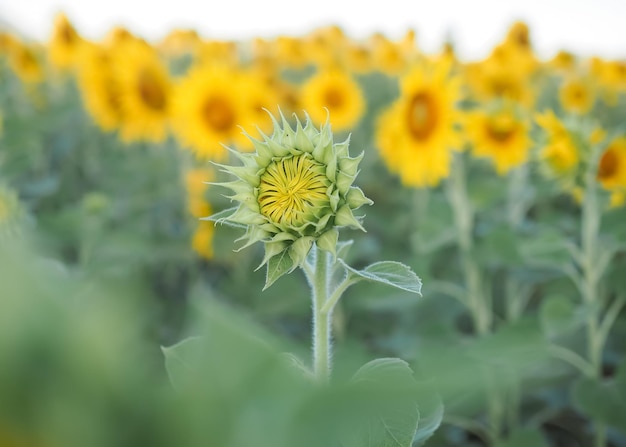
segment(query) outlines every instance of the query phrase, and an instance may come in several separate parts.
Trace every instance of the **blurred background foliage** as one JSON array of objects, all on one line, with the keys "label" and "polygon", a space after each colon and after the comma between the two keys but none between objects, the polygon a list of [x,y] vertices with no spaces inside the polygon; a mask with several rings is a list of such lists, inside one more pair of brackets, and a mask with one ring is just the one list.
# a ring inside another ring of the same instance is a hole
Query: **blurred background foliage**
[{"label": "blurred background foliage", "polygon": [[[163,42],[149,43],[118,27],[101,42],[86,42],[64,16],[58,16],[50,42],[32,42],[6,31],[0,38],[0,446],[149,445],[281,446],[388,445],[373,436],[367,441],[356,436],[365,425],[374,434],[381,424],[367,418],[395,402],[394,426],[403,445],[411,445],[410,406],[403,405],[402,393],[416,393],[423,438],[415,435],[414,445],[452,446],[626,446],[626,320],[621,310],[626,299],[625,254],[626,128],[626,62],[580,57],[563,51],[547,62],[534,57],[528,27],[516,22],[487,60],[458,61],[451,41],[436,56],[421,53],[411,31],[397,43],[377,34],[364,41],[353,41],[336,27],[319,28],[305,35],[240,42],[210,41],[189,30],[174,30]],[[347,259],[355,268],[388,258],[408,264],[424,281],[423,298],[373,285],[350,288],[334,316],[335,380],[330,389],[315,388],[281,353],[290,352],[309,364],[310,306],[302,274],[287,275],[263,293],[264,273],[254,270],[262,258],[260,246],[234,252],[239,231],[198,220],[230,206],[229,200],[205,184],[222,176],[209,161],[224,162],[228,155],[218,142],[249,151],[239,125],[252,134],[272,131],[265,109],[275,112],[279,106],[286,116],[306,110],[315,122],[323,123],[327,107],[337,142],[350,136],[351,154],[365,153],[357,183],[374,202],[364,222],[367,232],[346,231],[341,237],[355,240]],[[398,357],[407,362],[394,364],[401,377],[412,375],[417,386],[359,388],[353,377],[361,365],[377,357]],[[483,124],[486,137],[476,140],[481,115],[496,119],[499,125]],[[409,107],[408,132],[392,122],[402,122],[403,107]],[[434,128],[442,140],[429,141]]]}]

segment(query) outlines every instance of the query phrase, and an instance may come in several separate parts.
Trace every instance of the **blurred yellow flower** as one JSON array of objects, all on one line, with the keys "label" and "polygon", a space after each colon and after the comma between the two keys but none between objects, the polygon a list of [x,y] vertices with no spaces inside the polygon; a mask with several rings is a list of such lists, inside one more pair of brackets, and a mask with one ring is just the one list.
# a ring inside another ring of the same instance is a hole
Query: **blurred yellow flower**
[{"label": "blurred yellow flower", "polygon": [[191,244],[194,251],[201,257],[207,259],[211,259],[214,254],[213,246],[214,224],[213,222],[204,221],[200,221],[193,234]]},{"label": "blurred yellow flower", "polygon": [[9,64],[11,68],[21,81],[28,84],[31,84],[39,82],[43,80],[43,67],[35,51],[35,49],[21,42],[15,42],[9,50]]},{"label": "blurred yellow flower", "polygon": [[540,157],[548,171],[550,175],[563,178],[574,173],[580,160],[580,154],[572,135],[562,122],[551,111],[536,115],[535,120],[547,133],[547,142],[540,152]]},{"label": "blurred yellow flower", "polygon": [[226,158],[227,152],[220,144],[247,145],[246,139],[239,126],[249,122],[248,114],[239,88],[237,71],[221,66],[204,66],[193,69],[178,83],[174,97],[173,122],[175,131],[183,146],[190,149],[199,157],[205,159],[222,160]]},{"label": "blurred yellow flower", "polygon": [[77,60],[80,48],[84,41],[69,20],[64,14],[60,13],[55,18],[53,32],[49,44],[49,51],[50,59],[53,65],[61,70],[72,68]]},{"label": "blurred yellow flower", "polygon": [[145,140],[153,142],[162,142],[167,135],[171,106],[171,84],[167,70],[154,49],[141,42],[128,42],[115,51],[115,61],[116,75],[119,82],[120,100],[122,111],[122,119],[120,131],[122,140],[126,141]]},{"label": "blurred yellow flower", "polygon": [[455,104],[461,99],[459,77],[450,77],[449,64],[440,62],[434,65],[417,66],[401,78],[401,96],[380,116],[376,130],[376,141],[382,157],[390,169],[399,175],[403,185],[417,187],[434,186],[449,175],[452,156],[451,149],[458,149],[462,146],[457,126],[460,121],[461,115]]},{"label": "blurred yellow flower", "polygon": [[479,157],[486,157],[492,161],[499,175],[504,175],[514,168],[526,162],[528,158],[531,142],[529,135],[529,124],[510,106],[502,106],[495,110],[478,110],[470,114],[466,120],[465,127],[473,154]]},{"label": "blurred yellow flower", "polygon": [[599,161],[597,176],[598,180],[603,187],[608,190],[626,189],[626,137],[619,137],[610,142]]},{"label": "blurred yellow flower", "polygon": [[119,82],[113,72],[114,63],[110,51],[104,47],[93,44],[86,44],[82,49],[78,66],[78,83],[85,107],[99,127],[106,131],[114,130],[120,125],[123,114],[120,96]]},{"label": "blurred yellow flower", "polygon": [[301,105],[309,114],[313,122],[317,125],[324,123],[327,118],[326,108],[329,114],[333,130],[338,131],[347,130],[356,125],[364,112],[365,102],[361,89],[355,80],[346,72],[336,69],[327,69],[319,72],[307,80],[301,90]]},{"label": "blurred yellow flower", "polygon": [[593,107],[595,99],[595,95],[590,81],[579,77],[574,77],[565,81],[559,90],[559,97],[564,109],[570,112],[581,114],[587,113]]}]

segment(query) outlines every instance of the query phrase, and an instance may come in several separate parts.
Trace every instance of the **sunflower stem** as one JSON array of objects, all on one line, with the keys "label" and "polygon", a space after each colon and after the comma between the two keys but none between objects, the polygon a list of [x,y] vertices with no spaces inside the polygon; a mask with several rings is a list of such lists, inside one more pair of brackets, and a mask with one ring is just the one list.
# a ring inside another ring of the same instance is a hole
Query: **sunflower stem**
[{"label": "sunflower stem", "polygon": [[[603,343],[601,339],[598,302],[601,298],[598,292],[599,282],[604,272],[600,271],[596,268],[598,255],[598,243],[601,218],[601,211],[598,205],[596,175],[598,163],[598,153],[592,153],[592,158],[585,176],[585,188],[582,209],[581,238],[581,254],[580,265],[582,276],[582,300],[590,308],[586,324],[587,332],[587,348],[589,361],[594,379],[600,381],[602,376],[602,361]],[[603,421],[597,419],[593,421],[594,427],[594,447],[604,447],[606,443],[606,426]]]},{"label": "sunflower stem", "polygon": [[485,302],[482,290],[481,277],[478,266],[472,258],[473,246],[473,225],[474,211],[468,196],[464,165],[463,154],[455,152],[452,168],[452,172],[448,184],[448,196],[452,207],[457,233],[457,237],[461,258],[463,273],[465,281],[467,298],[466,303],[471,315],[476,333],[480,335],[486,334],[489,330],[491,317],[490,310]]},{"label": "sunflower stem", "polygon": [[328,299],[328,288],[329,272],[328,253],[318,249],[315,244],[311,250],[315,250],[315,265],[313,269],[312,282],[313,320],[313,360],[314,374],[317,380],[321,383],[327,383],[330,377],[331,361],[331,323],[332,309],[325,309],[324,306]]}]

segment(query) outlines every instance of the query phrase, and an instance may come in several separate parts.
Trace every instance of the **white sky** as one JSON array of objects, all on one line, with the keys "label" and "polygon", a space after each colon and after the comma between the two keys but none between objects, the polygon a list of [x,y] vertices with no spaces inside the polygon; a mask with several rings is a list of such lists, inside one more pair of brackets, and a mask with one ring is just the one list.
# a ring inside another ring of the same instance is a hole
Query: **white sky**
[{"label": "white sky", "polygon": [[518,18],[526,21],[531,28],[531,37],[540,56],[548,57],[563,48],[584,56],[597,55],[609,58],[626,58],[626,0],[521,0],[514,2],[501,0],[249,0],[0,0],[0,23],[7,23],[30,37],[45,41],[50,34],[54,15],[57,11],[65,12],[81,33],[90,38],[100,38],[114,25],[119,24],[148,39],[159,39],[174,27],[194,28],[205,37],[229,39],[246,39],[257,36],[271,37],[280,34],[303,34],[320,25],[338,24],[352,37],[362,38],[378,30],[391,38],[399,38],[410,28],[416,29],[418,45],[427,52],[437,51],[448,34],[453,37],[460,55],[467,58],[478,58],[486,55],[490,47],[503,36],[509,25]]}]

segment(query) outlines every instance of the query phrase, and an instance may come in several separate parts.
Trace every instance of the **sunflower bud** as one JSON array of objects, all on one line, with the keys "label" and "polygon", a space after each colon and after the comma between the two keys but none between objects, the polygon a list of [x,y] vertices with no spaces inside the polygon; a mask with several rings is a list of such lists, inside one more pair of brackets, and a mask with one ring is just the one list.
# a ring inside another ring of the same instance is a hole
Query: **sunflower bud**
[{"label": "sunflower bud", "polygon": [[[235,181],[218,183],[234,192],[230,199],[239,203],[236,207],[208,218],[217,222],[246,227],[246,234],[241,238],[246,246],[262,241],[265,245],[265,256],[261,266],[268,264],[268,270],[277,269],[283,274],[301,266],[314,243],[321,249],[335,254],[338,237],[337,227],[345,226],[363,230],[361,223],[362,216],[355,216],[352,211],[365,204],[373,204],[359,188],[352,186],[358,170],[358,164],[362,157],[350,158],[348,154],[348,142],[334,143],[328,121],[318,131],[307,117],[305,127],[296,117],[296,126],[294,130],[282,115],[282,125],[273,118],[274,131],[270,138],[264,135],[262,141],[250,137],[256,152],[244,154],[231,150],[241,162],[243,166],[232,166],[218,165],[226,172],[236,177]],[[268,287],[277,277],[271,279],[268,272]]]}]

